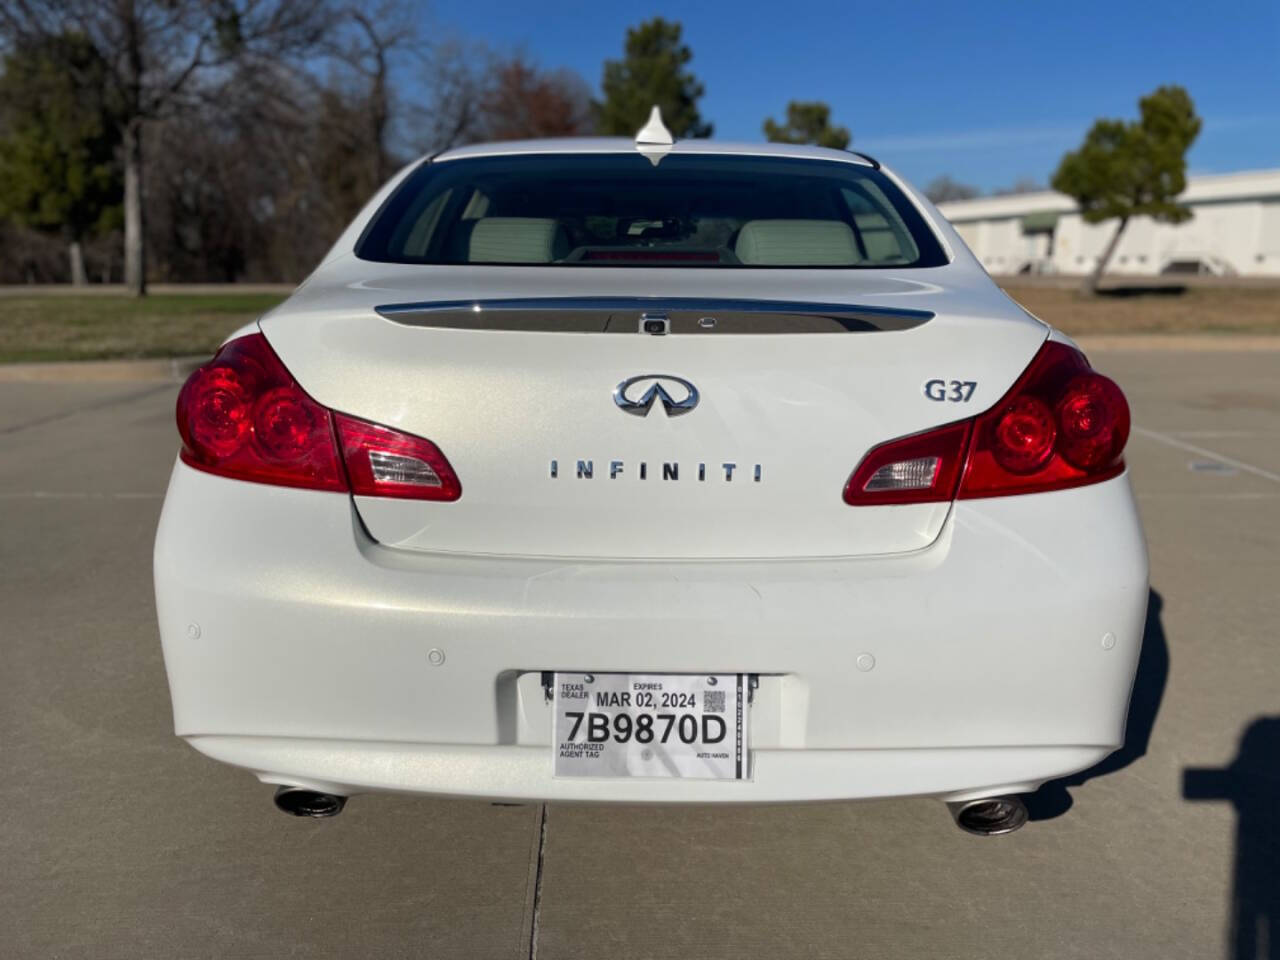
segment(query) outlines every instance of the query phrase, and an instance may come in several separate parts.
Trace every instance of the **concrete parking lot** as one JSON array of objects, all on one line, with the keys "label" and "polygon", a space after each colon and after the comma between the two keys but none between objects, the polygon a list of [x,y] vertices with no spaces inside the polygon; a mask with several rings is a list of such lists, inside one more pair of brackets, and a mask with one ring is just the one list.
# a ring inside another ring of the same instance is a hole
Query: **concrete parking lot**
[{"label": "concrete parking lot", "polygon": [[343,816],[328,822],[297,821],[273,811],[269,790],[251,777],[202,758],[173,738],[151,592],[151,542],[176,441],[171,415],[176,386],[165,382],[0,382],[0,954],[12,958],[338,957],[523,958],[917,957],[1246,958],[1280,956],[1280,450],[1280,351],[1105,351],[1092,358],[1130,394],[1137,426],[1128,454],[1151,549],[1153,594],[1141,671],[1125,750],[1098,769],[1045,788],[1030,802],[1035,822],[1008,838],[981,839],[958,832],[942,805],[930,800],[737,809],[496,806],[471,802],[374,796],[354,798]]}]

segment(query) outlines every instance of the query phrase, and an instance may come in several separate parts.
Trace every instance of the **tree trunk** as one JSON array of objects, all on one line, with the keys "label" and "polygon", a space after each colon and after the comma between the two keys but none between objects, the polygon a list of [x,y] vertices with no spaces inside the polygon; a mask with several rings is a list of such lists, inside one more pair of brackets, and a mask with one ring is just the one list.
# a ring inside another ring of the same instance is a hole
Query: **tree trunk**
[{"label": "tree trunk", "polygon": [[1094,295],[1098,294],[1101,279],[1117,247],[1122,234],[1127,224],[1128,217],[1121,217],[1114,234],[1094,268],[1087,281],[1086,286],[1087,292]]},{"label": "tree trunk", "polygon": [[78,239],[69,243],[68,250],[72,285],[78,287],[87,285],[87,277],[82,247]]},{"label": "tree trunk", "polygon": [[145,247],[142,184],[142,133],[140,120],[136,119],[125,127],[123,136],[124,172],[125,197],[124,202],[124,236],[125,253],[124,280],[127,289],[136,296],[146,295]]}]

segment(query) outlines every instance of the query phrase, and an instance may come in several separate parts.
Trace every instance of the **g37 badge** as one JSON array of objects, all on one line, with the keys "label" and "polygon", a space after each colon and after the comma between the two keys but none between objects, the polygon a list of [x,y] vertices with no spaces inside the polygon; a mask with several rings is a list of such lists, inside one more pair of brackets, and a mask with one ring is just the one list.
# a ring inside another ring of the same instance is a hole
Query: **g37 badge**
[{"label": "g37 badge", "polygon": [[925,382],[923,389],[925,396],[932,401],[945,402],[961,402],[966,403],[970,401],[977,386],[975,381],[932,379]]}]

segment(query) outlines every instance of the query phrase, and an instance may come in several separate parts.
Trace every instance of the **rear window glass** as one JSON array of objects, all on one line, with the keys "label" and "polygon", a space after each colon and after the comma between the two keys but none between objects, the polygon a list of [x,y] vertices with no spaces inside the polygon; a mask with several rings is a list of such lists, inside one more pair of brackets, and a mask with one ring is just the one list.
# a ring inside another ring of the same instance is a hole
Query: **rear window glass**
[{"label": "rear window glass", "polygon": [[945,253],[917,210],[885,175],[869,166],[835,161],[714,155],[667,155],[655,166],[639,152],[611,154],[515,155],[425,163],[410,175],[378,212],[357,245],[357,256],[371,261],[422,264],[788,268],[886,268],[939,266],[947,262]]}]

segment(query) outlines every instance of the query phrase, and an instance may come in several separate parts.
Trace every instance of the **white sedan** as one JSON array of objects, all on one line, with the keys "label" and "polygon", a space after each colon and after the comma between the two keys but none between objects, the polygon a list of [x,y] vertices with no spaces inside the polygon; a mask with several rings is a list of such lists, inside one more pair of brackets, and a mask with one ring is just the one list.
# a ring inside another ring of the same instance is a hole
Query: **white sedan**
[{"label": "white sedan", "polygon": [[177,732],[198,750],[278,786],[276,804],[295,815],[330,816],[355,792],[400,791],[503,800],[743,803],[927,795],[947,801],[964,829],[1006,833],[1027,818],[1019,793],[1096,763],[1121,745],[1148,600],[1146,549],[1122,455],[1130,424],[1125,397],[1069,340],[1007,299],[928,200],[869,157],[808,146],[676,142],[653,123],[639,137],[490,144],[456,149],[409,166],[381,190],[289,300],[234,336],[183,385],[176,413],[183,446],[171,478],[154,549],[157,605]]}]

